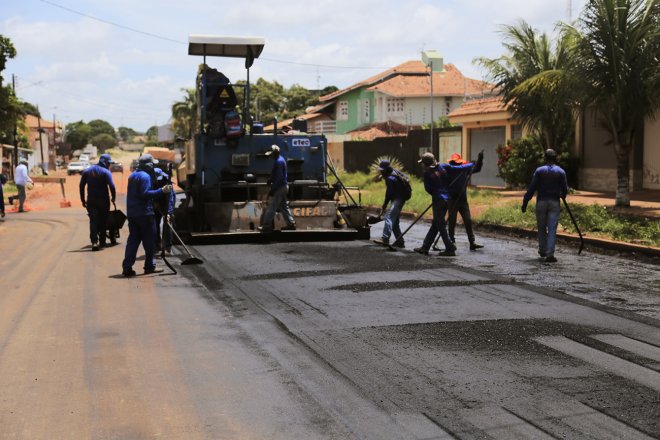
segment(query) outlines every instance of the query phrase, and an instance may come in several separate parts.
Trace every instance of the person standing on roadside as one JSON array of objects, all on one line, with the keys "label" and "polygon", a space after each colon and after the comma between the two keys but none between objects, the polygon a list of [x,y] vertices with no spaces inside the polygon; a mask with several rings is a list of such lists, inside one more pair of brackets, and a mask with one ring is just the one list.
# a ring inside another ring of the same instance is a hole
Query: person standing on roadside
[{"label": "person standing on roadside", "polygon": [[272,144],[271,150],[266,153],[267,156],[271,156],[274,162],[269,183],[271,187],[269,194],[271,197],[262,221],[261,232],[268,233],[273,232],[273,220],[278,209],[281,212],[287,225],[282,230],[296,230],[295,222],[287,200],[288,188],[288,181],[287,164],[285,158],[281,156],[279,146]]},{"label": "person standing on roadside", "polygon": [[447,172],[449,183],[449,196],[448,234],[451,241],[455,244],[455,230],[458,214],[460,213],[470,245],[469,246],[470,250],[473,251],[484,247],[476,243],[467,196],[467,185],[472,174],[480,172],[483,165],[483,151],[478,154],[478,158],[476,162],[467,162],[457,153],[452,154],[447,164],[441,165]]},{"label": "person standing on roadside", "polygon": [[[389,245],[390,236],[394,234],[395,239],[393,246],[401,248],[405,247],[399,223],[401,210],[406,201],[410,199],[412,192],[408,176],[398,170],[393,168],[389,160],[382,160],[379,165],[379,170],[386,185],[386,189],[385,198],[381,210],[381,214],[384,213],[384,225],[382,235],[380,239],[373,239],[374,243],[385,246]],[[388,204],[391,207],[387,210]]]},{"label": "person standing on roadside", "polygon": [[533,175],[532,180],[523,199],[521,210],[525,213],[530,199],[537,193],[536,202],[536,214],[539,246],[538,253],[545,262],[552,263],[557,261],[555,256],[556,232],[560,214],[560,198],[564,200],[568,192],[567,176],[564,170],[556,164],[557,155],[553,149],[546,149],[545,154],[546,164],[536,169]]},{"label": "person standing on roadside", "polygon": [[15,170],[14,179],[15,184],[17,188],[18,193],[17,198],[18,196],[19,203],[18,212],[24,212],[24,205],[26,198],[26,188],[27,184],[33,184],[32,180],[29,176],[27,167],[28,163],[26,159],[21,159]]},{"label": "person standing on roadside", "polygon": [[[116,197],[116,191],[111,173],[108,166],[113,162],[109,154],[105,153],[100,156],[98,163],[84,170],[81,176],[79,187],[80,197],[83,207],[87,209],[90,225],[90,239],[92,246],[92,251],[98,251],[100,247],[106,247],[106,231],[111,201],[114,205]],[[112,234],[111,241],[116,243],[116,238]],[[87,197],[85,197],[85,189],[87,186]]]},{"label": "person standing on roadside", "polygon": [[156,229],[155,225],[153,199],[163,194],[168,194],[172,192],[172,185],[166,185],[162,188],[152,189],[152,185],[155,180],[154,169],[155,160],[151,154],[143,154],[139,160],[138,166],[128,179],[127,192],[127,214],[129,230],[129,234],[126,245],[124,259],[122,263],[122,274],[126,277],[136,276],[136,272],[133,269],[140,243],[142,243],[145,253],[144,274],[158,273],[164,270],[155,266],[155,245]]},{"label": "person standing on roadside", "polygon": [[445,249],[439,252],[438,256],[455,256],[456,247],[451,241],[448,236],[445,218],[448,208],[449,193],[448,186],[449,182],[446,170],[437,163],[433,154],[427,151],[418,162],[422,164],[425,168],[423,179],[425,190],[431,195],[432,199],[433,220],[424,240],[422,246],[414,249],[415,252],[427,255],[436,236],[439,232],[444,244]]}]

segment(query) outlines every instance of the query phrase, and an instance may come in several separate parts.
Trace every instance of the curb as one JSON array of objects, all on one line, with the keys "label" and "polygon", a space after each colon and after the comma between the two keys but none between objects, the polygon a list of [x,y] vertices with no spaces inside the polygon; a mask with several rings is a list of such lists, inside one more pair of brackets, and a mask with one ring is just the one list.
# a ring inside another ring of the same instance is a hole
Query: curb
[{"label": "curb", "polygon": [[[601,238],[583,236],[584,243],[600,248],[630,253],[637,253],[646,255],[652,257],[660,257],[660,248],[610,240]],[[537,231],[533,230],[509,226],[486,223],[478,223],[474,225],[487,230],[498,232],[514,233],[532,238],[537,238]],[[561,232],[557,232],[557,237],[563,240],[579,244],[580,240],[579,236]]]},{"label": "curb", "polygon": [[[641,254],[651,257],[660,258],[660,248],[623,242],[600,238],[583,236],[584,243],[598,248],[623,252],[634,254],[634,253]],[[481,229],[504,233],[515,234],[533,238],[537,238],[537,231],[523,228],[480,222],[473,222],[475,229]],[[569,234],[561,232],[557,232],[557,237],[566,241],[579,244],[580,240],[578,235]],[[419,214],[408,212],[402,212],[400,217],[408,219],[415,219]],[[426,222],[429,221],[425,218],[420,220]]]}]

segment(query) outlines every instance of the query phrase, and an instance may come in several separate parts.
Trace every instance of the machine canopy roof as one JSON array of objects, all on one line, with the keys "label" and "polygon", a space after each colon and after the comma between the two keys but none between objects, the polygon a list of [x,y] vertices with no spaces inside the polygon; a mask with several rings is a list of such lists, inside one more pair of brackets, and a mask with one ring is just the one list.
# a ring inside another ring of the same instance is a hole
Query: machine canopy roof
[{"label": "machine canopy roof", "polygon": [[210,35],[189,35],[189,40],[188,55],[194,55],[207,56],[230,57],[244,58],[251,61],[259,57],[263,49],[265,42],[264,38],[258,37],[238,37]]}]

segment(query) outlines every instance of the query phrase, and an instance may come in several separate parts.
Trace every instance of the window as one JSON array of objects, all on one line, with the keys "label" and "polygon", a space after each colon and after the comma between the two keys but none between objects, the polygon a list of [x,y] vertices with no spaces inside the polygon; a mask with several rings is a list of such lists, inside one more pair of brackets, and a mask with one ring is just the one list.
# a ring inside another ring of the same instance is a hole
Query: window
[{"label": "window", "polygon": [[386,105],[388,114],[404,114],[404,98],[387,98]]},{"label": "window", "polygon": [[348,120],[348,101],[339,101],[337,105],[337,120]]},{"label": "window", "polygon": [[370,99],[365,99],[363,105],[363,113],[362,111],[363,117],[363,122],[369,122],[370,120]]}]

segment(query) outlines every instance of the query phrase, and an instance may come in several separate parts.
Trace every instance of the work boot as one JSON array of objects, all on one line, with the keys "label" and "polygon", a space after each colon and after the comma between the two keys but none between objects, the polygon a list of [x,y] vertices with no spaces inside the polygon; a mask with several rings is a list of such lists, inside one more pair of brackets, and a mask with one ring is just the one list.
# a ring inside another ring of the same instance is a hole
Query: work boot
[{"label": "work boot", "polygon": [[384,246],[388,246],[389,245],[389,241],[388,240],[380,239],[373,239],[372,242],[378,245]]},{"label": "work boot", "polygon": [[98,244],[99,243],[92,243],[92,248],[91,246],[92,251],[98,251],[100,248]]},{"label": "work boot", "polygon": [[449,249],[445,249],[445,250],[438,253],[438,256],[441,257],[451,257],[456,256],[455,250]]},{"label": "work boot", "polygon": [[396,240],[392,245],[393,247],[400,248],[405,248],[405,243],[401,240]]},{"label": "work boot", "polygon": [[429,250],[427,248],[423,247],[417,247],[419,248],[414,248],[413,251],[420,254],[424,255],[428,255],[429,254]]},{"label": "work boot", "polygon": [[124,269],[122,272],[122,275],[125,277],[132,277],[137,275],[135,271],[131,269],[129,270]]},{"label": "work boot", "polygon": [[469,248],[472,251],[476,251],[474,250],[480,249],[484,247],[483,245],[476,244],[475,242],[471,242]]},{"label": "work boot", "polygon": [[541,258],[545,258],[546,257],[546,253],[541,251],[538,251],[538,253]]},{"label": "work boot", "polygon": [[156,267],[147,269],[145,268],[144,272],[145,276],[147,274],[161,273],[164,272],[164,269],[156,266]]},{"label": "work boot", "polygon": [[550,255],[546,257],[544,261],[547,263],[553,263],[557,262],[557,260],[554,256]]}]

